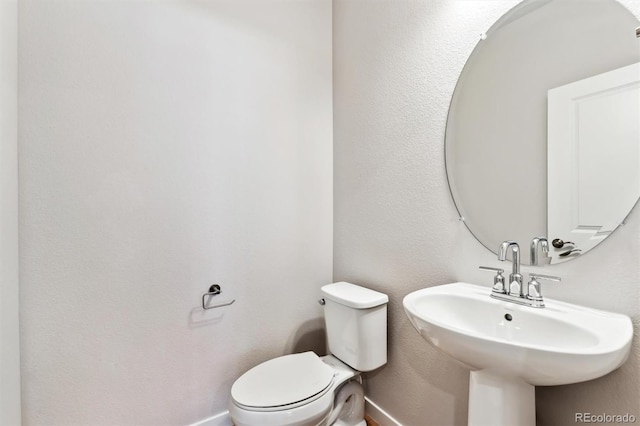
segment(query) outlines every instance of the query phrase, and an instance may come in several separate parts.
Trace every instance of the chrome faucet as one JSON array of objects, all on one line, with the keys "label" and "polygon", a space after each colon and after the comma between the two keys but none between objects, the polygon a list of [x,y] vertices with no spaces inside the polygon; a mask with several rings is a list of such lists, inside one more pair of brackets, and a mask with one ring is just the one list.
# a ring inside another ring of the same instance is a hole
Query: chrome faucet
[{"label": "chrome faucet", "polygon": [[[497,272],[491,294],[491,297],[505,301],[537,308],[542,308],[545,306],[539,280],[558,281],[562,280],[558,277],[533,273],[529,274],[531,278],[527,286],[527,295],[524,294],[523,278],[520,272],[520,248],[516,241],[504,241],[499,247],[498,256],[498,260],[503,261],[507,259],[508,251],[512,252],[513,267],[512,272],[509,276],[509,281],[507,285],[504,284],[503,269],[481,266],[480,269]],[[537,237],[533,239],[531,246],[531,253],[532,265],[537,264],[537,251],[538,245],[541,245],[543,252],[548,252],[548,244],[546,239],[542,237]]]},{"label": "chrome faucet", "polygon": [[509,276],[509,281],[507,287],[507,294],[513,296],[524,298],[523,287],[523,278],[520,272],[520,249],[518,243],[514,241],[505,241],[499,246],[498,260],[502,261],[506,260],[508,251],[512,250],[512,272]]},{"label": "chrome faucet", "polygon": [[532,239],[530,250],[530,266],[534,266],[538,265],[538,246],[540,246],[544,254],[548,253],[549,247],[548,240],[544,237],[536,237]]}]

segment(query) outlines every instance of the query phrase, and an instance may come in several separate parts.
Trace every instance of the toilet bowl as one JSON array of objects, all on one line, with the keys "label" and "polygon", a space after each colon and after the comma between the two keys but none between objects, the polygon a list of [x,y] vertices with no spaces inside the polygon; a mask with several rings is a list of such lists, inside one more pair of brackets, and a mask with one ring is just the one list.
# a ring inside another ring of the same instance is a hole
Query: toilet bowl
[{"label": "toilet bowl", "polygon": [[[273,359],[259,365],[250,370],[234,383],[230,405],[230,415],[236,426],[317,426],[330,424],[344,426],[363,426],[364,406],[363,390],[359,380],[359,373],[331,355],[320,358],[314,352],[306,352]],[[333,412],[335,419],[330,418]]]},{"label": "toilet bowl", "polygon": [[378,368],[386,363],[386,315],[387,295],[345,282],[323,285],[321,302],[325,307],[325,317],[329,354],[321,358],[312,351],[282,356],[264,362],[249,370],[233,383],[229,406],[229,414],[235,426],[366,426],[364,419],[364,393],[359,373]]}]

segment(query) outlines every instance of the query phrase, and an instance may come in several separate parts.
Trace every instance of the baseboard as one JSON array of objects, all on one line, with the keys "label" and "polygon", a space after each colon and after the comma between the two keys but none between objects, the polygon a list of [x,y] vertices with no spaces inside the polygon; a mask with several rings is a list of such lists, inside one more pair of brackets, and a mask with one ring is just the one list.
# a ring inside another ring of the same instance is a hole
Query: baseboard
[{"label": "baseboard", "polygon": [[365,412],[374,420],[381,426],[404,426],[395,419],[388,413],[383,409],[372,401],[365,395]]},{"label": "baseboard", "polygon": [[[383,409],[365,396],[365,412],[381,426],[404,426],[395,419]],[[216,415],[194,423],[188,426],[233,426],[228,411]]]},{"label": "baseboard", "polygon": [[226,411],[216,415],[202,420],[197,422],[188,426],[233,426],[228,411]]}]

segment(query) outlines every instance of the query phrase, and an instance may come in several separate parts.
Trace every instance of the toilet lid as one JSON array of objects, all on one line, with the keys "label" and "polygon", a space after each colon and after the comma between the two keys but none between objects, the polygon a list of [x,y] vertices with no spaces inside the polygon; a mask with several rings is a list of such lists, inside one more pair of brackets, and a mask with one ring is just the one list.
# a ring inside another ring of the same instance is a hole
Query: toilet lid
[{"label": "toilet lid", "polygon": [[231,395],[235,402],[244,406],[266,408],[293,404],[309,398],[323,391],[332,383],[334,370],[326,364],[312,351],[279,357],[262,363],[243,374],[232,386]]}]

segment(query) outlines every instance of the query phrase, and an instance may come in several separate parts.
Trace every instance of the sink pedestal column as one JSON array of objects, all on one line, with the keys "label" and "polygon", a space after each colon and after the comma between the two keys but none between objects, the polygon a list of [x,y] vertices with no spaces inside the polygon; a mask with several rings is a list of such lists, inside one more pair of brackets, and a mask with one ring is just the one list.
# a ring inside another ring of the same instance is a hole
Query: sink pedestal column
[{"label": "sink pedestal column", "polygon": [[470,372],[468,426],[535,426],[535,387],[515,377],[505,377],[483,370]]}]

